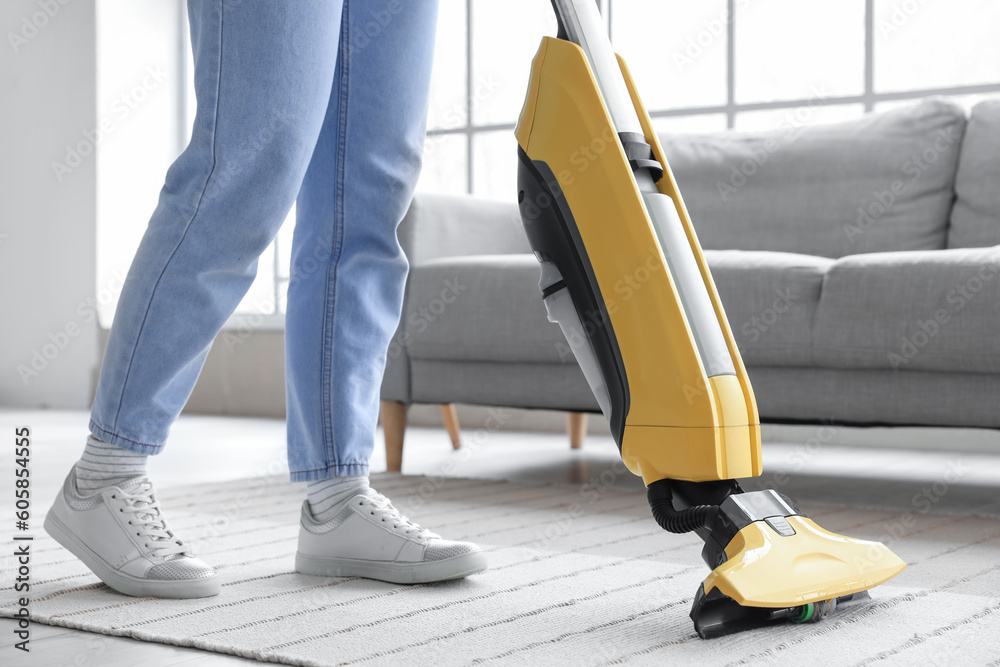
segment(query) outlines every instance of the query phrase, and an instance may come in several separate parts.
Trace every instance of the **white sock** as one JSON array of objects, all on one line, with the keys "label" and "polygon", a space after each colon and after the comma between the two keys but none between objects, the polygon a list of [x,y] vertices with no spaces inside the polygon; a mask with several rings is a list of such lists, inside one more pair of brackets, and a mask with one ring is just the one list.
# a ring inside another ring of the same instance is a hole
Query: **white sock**
[{"label": "white sock", "polygon": [[369,488],[368,476],[364,475],[353,476],[331,477],[326,479],[310,481],[307,485],[307,496],[311,512],[318,522],[326,522],[333,518],[347,500]]},{"label": "white sock", "polygon": [[138,477],[146,474],[147,455],[130,451],[102,441],[92,435],[88,439],[82,456],[76,465],[77,486],[81,492],[88,493]]}]

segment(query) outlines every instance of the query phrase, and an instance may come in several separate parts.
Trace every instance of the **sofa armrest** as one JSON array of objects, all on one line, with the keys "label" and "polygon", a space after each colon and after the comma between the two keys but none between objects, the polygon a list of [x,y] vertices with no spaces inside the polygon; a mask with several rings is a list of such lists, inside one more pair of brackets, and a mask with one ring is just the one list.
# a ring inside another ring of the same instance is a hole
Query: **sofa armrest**
[{"label": "sofa armrest", "polygon": [[418,192],[398,229],[399,241],[411,265],[443,257],[489,254],[510,254],[532,252],[524,233],[517,204],[467,196],[442,195]]},{"label": "sofa armrest", "polygon": [[[524,233],[517,204],[466,196],[441,195],[426,193],[419,193],[414,196],[409,209],[398,229],[399,242],[411,266],[445,257],[529,253],[531,249]],[[408,283],[405,295],[400,324],[390,342],[381,390],[381,399],[410,403],[410,363],[408,348],[410,341],[406,333],[405,324],[411,312]]]}]

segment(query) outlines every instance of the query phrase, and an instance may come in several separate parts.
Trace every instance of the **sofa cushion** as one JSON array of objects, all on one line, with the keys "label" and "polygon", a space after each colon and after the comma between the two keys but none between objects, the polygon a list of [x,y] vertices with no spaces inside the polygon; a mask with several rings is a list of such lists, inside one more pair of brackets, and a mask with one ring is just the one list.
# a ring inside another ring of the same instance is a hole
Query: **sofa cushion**
[{"label": "sofa cushion", "polygon": [[[997,381],[994,375],[945,372],[894,372],[890,370],[771,367],[758,366],[747,369],[762,420],[792,420],[834,423],[903,424],[1000,428],[1000,413],[997,409]],[[941,450],[947,449],[950,443],[941,440]]]},{"label": "sofa cushion", "polygon": [[[412,267],[404,325],[407,348],[412,359],[515,362],[575,363],[558,326],[548,322],[538,287],[539,265],[531,254],[441,258]],[[803,255],[757,251],[706,251],[706,256],[741,353],[748,364],[803,365],[811,364],[811,325],[818,302],[824,271],[834,260]]]},{"label": "sofa cushion", "polygon": [[992,100],[979,103],[973,107],[963,141],[955,182],[956,199],[951,214],[948,247],[980,247],[1000,244],[1000,100]]},{"label": "sofa cushion", "polygon": [[557,324],[549,323],[538,285],[540,270],[537,260],[531,254],[515,254],[442,258],[412,267],[404,323],[409,354],[414,359],[461,360],[470,361],[576,363]]},{"label": "sofa cushion", "polygon": [[412,364],[412,401],[427,403],[449,403],[457,401],[467,404],[599,412],[600,408],[579,366],[561,363],[518,362],[494,363],[487,361],[443,360],[431,360],[413,359]]},{"label": "sofa cushion", "polygon": [[775,366],[810,365],[812,360],[812,324],[819,301],[824,274],[834,260],[815,256],[764,251],[706,250],[705,254],[736,341],[746,364]]},{"label": "sofa cushion", "polygon": [[817,365],[835,368],[868,368],[986,373],[1000,372],[1000,338],[997,334],[1000,308],[1000,248],[881,253],[846,257],[835,262],[827,272],[814,327],[814,358]]},{"label": "sofa cushion", "polygon": [[733,132],[698,135],[662,135],[661,142],[704,248],[717,249],[771,250],[836,258],[853,254],[898,250],[939,249],[945,247],[947,223],[953,197],[952,187],[965,121],[963,108],[942,100],[928,100],[913,106],[870,115],[843,123],[751,133]]}]

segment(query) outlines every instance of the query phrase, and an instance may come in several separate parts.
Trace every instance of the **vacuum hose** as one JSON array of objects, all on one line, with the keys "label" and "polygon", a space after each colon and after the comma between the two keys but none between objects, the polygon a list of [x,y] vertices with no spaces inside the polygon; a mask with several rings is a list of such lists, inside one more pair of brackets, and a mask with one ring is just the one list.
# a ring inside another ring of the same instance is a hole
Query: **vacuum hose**
[{"label": "vacuum hose", "polygon": [[700,528],[710,528],[714,523],[720,508],[716,505],[699,505],[682,510],[678,510],[673,506],[672,495],[668,480],[660,480],[649,485],[647,489],[647,498],[654,518],[660,527],[671,533],[684,533],[691,532]]}]

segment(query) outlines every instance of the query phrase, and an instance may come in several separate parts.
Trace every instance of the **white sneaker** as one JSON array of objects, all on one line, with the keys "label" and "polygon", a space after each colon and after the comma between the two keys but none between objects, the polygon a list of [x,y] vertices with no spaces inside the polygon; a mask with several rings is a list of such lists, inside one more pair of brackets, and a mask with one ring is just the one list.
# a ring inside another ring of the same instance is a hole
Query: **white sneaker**
[{"label": "white sneaker", "polygon": [[138,597],[191,598],[213,596],[219,593],[221,584],[214,570],[202,561],[192,556],[189,549],[166,526],[151,482],[144,476],[134,478],[118,486],[109,486],[89,495],[80,495],[76,483],[76,470],[74,466],[44,521],[44,528],[54,539],[84,562],[105,584],[122,593]]},{"label": "white sneaker", "polygon": [[402,516],[386,497],[370,489],[351,498],[332,520],[320,524],[313,516],[307,501],[303,503],[295,571],[303,574],[340,577],[354,576],[370,578],[395,583],[422,583],[460,578],[487,569],[487,557],[476,544],[448,541]]}]

